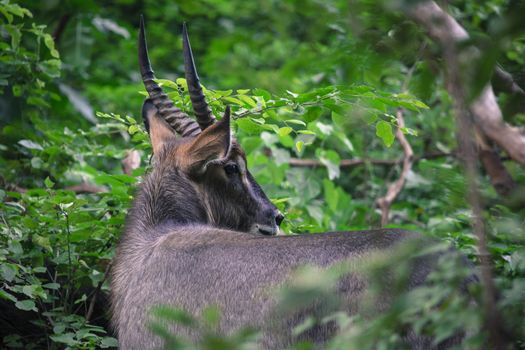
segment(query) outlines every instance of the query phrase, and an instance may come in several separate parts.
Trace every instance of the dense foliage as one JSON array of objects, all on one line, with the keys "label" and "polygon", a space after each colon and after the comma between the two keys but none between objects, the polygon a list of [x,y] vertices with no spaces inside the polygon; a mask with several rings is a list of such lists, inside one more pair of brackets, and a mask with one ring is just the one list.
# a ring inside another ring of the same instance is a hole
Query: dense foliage
[{"label": "dense foliage", "polygon": [[[415,163],[391,209],[389,226],[413,229],[452,243],[477,263],[478,253],[471,225],[471,210],[466,200],[466,181],[457,152],[454,117],[445,85],[439,48],[400,12],[405,2],[341,1],[162,1],[146,8],[145,3],[124,0],[109,2],[80,1],[50,2],[1,0],[0,94],[0,299],[3,348],[103,348],[117,345],[107,322],[108,270],[135,188],[149,165],[150,146],[140,118],[140,108],[144,95],[136,60],[136,33],[140,12],[146,15],[151,60],[163,86],[179,107],[190,112],[190,102],[185,90],[179,32],[182,21],[187,21],[202,82],[214,113],[221,116],[226,104],[233,107],[235,135],[245,150],[252,174],[286,216],[282,228],[287,234],[378,227],[382,216],[375,202],[400,175],[403,152],[395,136],[400,109],[408,126],[400,128],[414,150]],[[483,348],[487,335],[482,329],[483,309],[471,304],[455,288],[466,274],[453,257],[445,258],[427,286],[406,294],[400,289],[395,307],[372,320],[336,313],[325,317],[339,323],[342,332],[328,345],[331,349],[399,346],[399,331],[408,325],[442,340],[461,328],[469,330],[464,347]],[[514,347],[525,347],[525,303],[524,196],[525,172],[517,163],[504,162],[518,187],[508,197],[497,194],[483,170],[480,185],[488,243],[505,326]],[[520,2],[492,0],[484,2],[450,2],[448,10],[468,30],[481,53],[464,73],[473,97],[489,79],[497,62],[513,75],[525,87],[525,27],[518,18]],[[203,330],[202,349],[252,347],[257,332],[246,330],[227,339],[216,336],[214,326],[221,313],[213,309],[205,310],[202,320],[194,320],[177,310],[156,309],[156,316]],[[282,291],[282,304],[289,305],[300,296],[333,296],[333,283],[342,270],[331,271],[321,278],[314,269],[299,271],[297,289]],[[402,281],[411,257],[423,248],[416,247],[362,264],[376,275],[395,266]],[[524,101],[502,90],[497,93],[507,121],[517,126],[525,125]],[[151,325],[174,348],[196,347],[165,332],[160,324]],[[121,161],[138,150],[141,164],[129,174],[123,173]],[[481,303],[480,285],[470,290]],[[311,320],[295,331],[302,332],[318,320]]]}]

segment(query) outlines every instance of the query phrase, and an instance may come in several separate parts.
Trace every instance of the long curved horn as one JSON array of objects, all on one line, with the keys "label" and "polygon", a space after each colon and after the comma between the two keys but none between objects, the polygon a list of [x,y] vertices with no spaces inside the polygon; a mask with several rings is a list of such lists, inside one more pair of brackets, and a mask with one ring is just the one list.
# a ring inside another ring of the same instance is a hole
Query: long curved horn
[{"label": "long curved horn", "polygon": [[145,35],[144,22],[142,14],[140,20],[140,25],[138,45],[138,51],[140,70],[144,85],[153,103],[158,110],[160,114],[173,129],[183,137],[200,135],[201,128],[187,114],[178,109],[161,88],[154,80],[155,78],[149,59]]},{"label": "long curved horn", "polygon": [[197,122],[202,130],[203,130],[213,124],[216,120],[211,111],[207,103],[201,86],[200,85],[198,74],[195,65],[187,30],[186,23],[183,23],[183,52],[185,67],[185,76],[187,83],[190,97]]}]

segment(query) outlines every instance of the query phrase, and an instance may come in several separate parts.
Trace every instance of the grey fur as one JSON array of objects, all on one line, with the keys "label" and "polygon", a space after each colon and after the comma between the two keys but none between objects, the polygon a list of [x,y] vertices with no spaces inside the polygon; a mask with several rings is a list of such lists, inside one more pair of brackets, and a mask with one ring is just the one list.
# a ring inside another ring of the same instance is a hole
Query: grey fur
[{"label": "grey fur", "polygon": [[[218,305],[222,312],[221,329],[226,335],[244,326],[252,326],[263,331],[262,346],[269,349],[279,349],[292,344],[291,325],[301,322],[299,316],[282,319],[272,318],[272,308],[276,302],[267,288],[285,285],[292,270],[306,263],[326,267],[343,260],[355,264],[376,251],[387,251],[404,239],[425,241],[419,234],[392,229],[271,237],[246,233],[253,223],[265,218],[259,212],[274,208],[254,180],[235,182],[219,173],[223,171],[220,165],[210,167],[201,178],[194,179],[176,166],[181,163],[179,150],[188,140],[183,140],[166,144],[162,153],[158,155],[154,170],[146,178],[137,194],[116,254],[112,275],[113,324],[118,334],[121,349],[151,349],[161,347],[161,340],[148,330],[148,310],[155,304],[167,304],[182,308],[195,315],[208,305]],[[356,313],[358,297],[367,289],[362,277],[352,276],[342,282],[341,291],[348,312]],[[417,266],[411,282],[412,286],[422,283],[433,262],[425,260]],[[320,328],[308,333],[308,337],[321,344],[331,333],[330,329]],[[406,339],[415,348],[430,348],[429,340],[407,335]],[[235,144],[230,152],[228,162],[238,158],[241,153],[239,146]],[[185,334],[186,330],[174,329]]]},{"label": "grey fur", "polygon": [[[111,282],[112,320],[122,349],[150,349],[162,347],[161,340],[148,330],[148,311],[153,305],[166,304],[183,309],[196,316],[207,306],[218,305],[222,313],[220,329],[225,335],[248,325],[262,331],[261,345],[268,349],[282,349],[294,343],[291,329],[309,314],[317,310],[313,306],[297,315],[277,315],[273,309],[277,300],[268,289],[286,285],[293,270],[307,263],[325,268],[342,261],[354,266],[376,253],[386,254],[401,242],[416,241],[419,247],[426,245],[428,240],[413,232],[391,229],[271,237],[255,233],[276,234],[281,216],[248,171],[243,151],[230,135],[229,116],[228,110],[220,121],[212,124],[201,132],[183,116],[182,120],[191,127],[176,130],[187,137],[177,139],[172,132],[159,132],[154,167],[138,190],[114,259]],[[343,301],[343,308],[351,315],[359,310],[359,297],[366,293],[366,276],[351,274],[339,281],[339,294]],[[143,112],[146,124],[165,131],[167,127],[152,118],[163,118],[162,106],[153,98],[145,101]],[[415,263],[408,288],[422,283],[436,260],[436,255],[420,259]],[[304,336],[320,346],[333,333],[334,327],[316,327]],[[431,341],[408,332],[403,337],[415,349],[431,349]],[[150,65],[145,55],[141,66],[147,77],[152,76]],[[378,310],[388,308],[388,300],[377,301]],[[236,165],[239,171],[231,173],[227,169],[227,165]],[[175,328],[173,331],[196,337],[186,330]],[[222,149],[224,154],[217,158],[217,151]],[[207,155],[214,155],[215,159],[209,160]],[[385,275],[387,285],[391,277]]]}]

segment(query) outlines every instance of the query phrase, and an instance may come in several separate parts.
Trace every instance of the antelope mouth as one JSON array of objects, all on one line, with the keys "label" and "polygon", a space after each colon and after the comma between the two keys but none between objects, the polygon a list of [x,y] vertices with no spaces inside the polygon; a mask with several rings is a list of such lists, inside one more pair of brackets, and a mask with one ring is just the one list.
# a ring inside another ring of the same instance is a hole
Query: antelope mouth
[{"label": "antelope mouth", "polygon": [[260,234],[268,236],[274,236],[278,234],[279,230],[280,229],[276,226],[264,225],[259,224],[255,224],[252,230],[252,232],[256,234]]}]

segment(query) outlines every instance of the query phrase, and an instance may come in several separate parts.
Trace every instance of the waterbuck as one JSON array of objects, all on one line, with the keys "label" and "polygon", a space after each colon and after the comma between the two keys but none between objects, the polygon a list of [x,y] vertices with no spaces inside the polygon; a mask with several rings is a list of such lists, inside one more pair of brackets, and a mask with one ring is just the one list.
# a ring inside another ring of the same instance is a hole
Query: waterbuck
[{"label": "waterbuck", "polygon": [[[277,235],[283,216],[269,200],[249,172],[243,150],[231,135],[229,107],[219,121],[212,115],[200,86],[186,29],[183,26],[183,50],[186,80],[197,122],[175,106],[155,81],[148,55],[142,17],[139,35],[139,59],[142,78],[149,97],[144,103],[142,113],[151,140],[154,156],[153,168],[138,190],[116,253],[112,274],[112,318],[121,349],[149,349],[162,347],[161,339],[148,330],[149,311],[152,306],[161,304],[183,309],[196,316],[207,306],[216,305],[221,311],[220,331],[226,335],[247,325],[261,330],[260,346],[271,349],[282,349],[294,343],[292,329],[310,312],[316,311],[314,306],[293,315],[277,316],[272,309],[276,303],[272,288],[286,285],[292,272],[301,265],[308,264],[326,268],[340,262],[355,264],[370,255],[391,250],[401,242],[412,241],[426,242],[418,234],[396,229],[386,229],[352,232],[339,232],[310,235],[284,236]],[[338,289],[346,311],[354,315],[358,309],[357,300],[368,288],[365,279],[352,273],[339,280]],[[408,284],[413,287],[422,283],[435,259],[422,259],[415,267]],[[303,337],[321,345],[334,331],[333,327],[316,327]],[[403,336],[408,344],[415,348],[429,348],[431,343],[408,332]],[[387,307],[388,301],[380,301],[383,309]],[[186,332],[175,327],[174,332]]]}]

